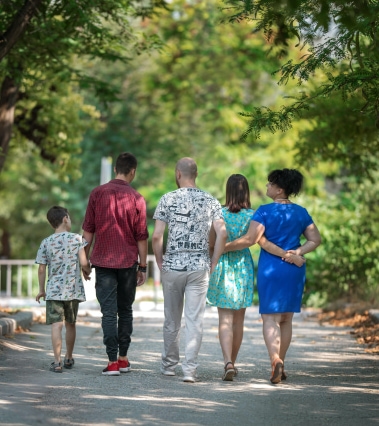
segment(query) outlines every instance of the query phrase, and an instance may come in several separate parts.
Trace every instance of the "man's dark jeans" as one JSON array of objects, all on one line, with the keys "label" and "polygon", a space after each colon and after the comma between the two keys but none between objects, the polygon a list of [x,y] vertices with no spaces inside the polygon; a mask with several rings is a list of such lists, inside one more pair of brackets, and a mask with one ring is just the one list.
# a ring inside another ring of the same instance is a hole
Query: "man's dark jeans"
[{"label": "man's dark jeans", "polygon": [[131,336],[133,329],[133,313],[132,306],[135,299],[137,280],[137,272],[136,267],[121,269],[115,269],[95,267],[96,273],[96,295],[101,307],[102,317],[103,341],[106,347],[106,351],[110,362],[117,361],[118,356],[126,356],[131,340]]}]

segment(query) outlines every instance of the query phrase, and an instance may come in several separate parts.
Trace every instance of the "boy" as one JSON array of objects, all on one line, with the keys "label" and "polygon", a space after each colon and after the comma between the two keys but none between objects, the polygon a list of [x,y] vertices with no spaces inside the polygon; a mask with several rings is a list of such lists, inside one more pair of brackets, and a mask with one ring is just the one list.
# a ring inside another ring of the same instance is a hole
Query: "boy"
[{"label": "boy", "polygon": [[[80,264],[87,279],[91,271],[84,248],[88,244],[79,234],[71,233],[71,220],[67,209],[59,206],[54,206],[47,212],[47,218],[51,226],[55,229],[55,233],[43,240],[38,251],[35,263],[38,265],[39,292],[35,299],[40,304],[40,298],[46,299],[46,324],[52,324],[51,335],[55,361],[50,364],[50,371],[57,373],[62,373],[61,353],[63,320],[65,321],[66,333],[66,354],[63,365],[66,369],[74,366],[73,351],[76,335],[76,328],[75,324],[80,302],[85,301],[85,293],[81,275]],[[45,292],[46,270],[48,265],[48,278]]]}]

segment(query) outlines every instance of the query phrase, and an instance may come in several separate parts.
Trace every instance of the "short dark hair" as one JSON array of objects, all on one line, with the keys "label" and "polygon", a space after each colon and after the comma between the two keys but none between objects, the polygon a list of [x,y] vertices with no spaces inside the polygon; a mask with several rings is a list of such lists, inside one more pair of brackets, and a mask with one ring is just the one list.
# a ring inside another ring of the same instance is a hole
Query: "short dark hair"
[{"label": "short dark hair", "polygon": [[63,207],[59,206],[52,206],[47,213],[47,219],[52,227],[56,229],[62,224],[64,217],[68,217],[69,213],[67,209]]},{"label": "short dark hair", "polygon": [[287,197],[292,196],[290,195],[297,196],[302,188],[303,180],[303,176],[298,170],[294,169],[290,169],[284,168],[285,169],[271,171],[268,175],[268,181],[272,184],[276,184],[279,188],[283,189]]},{"label": "short dark hair", "polygon": [[136,157],[132,154],[127,152],[125,152],[121,154],[117,157],[115,168],[117,174],[128,175],[131,170],[137,168],[137,161]]},{"label": "short dark hair", "polygon": [[228,179],[226,186],[226,206],[230,212],[234,213],[238,213],[242,209],[251,208],[250,199],[250,194],[249,185],[247,180],[244,175],[238,174],[232,174]]}]

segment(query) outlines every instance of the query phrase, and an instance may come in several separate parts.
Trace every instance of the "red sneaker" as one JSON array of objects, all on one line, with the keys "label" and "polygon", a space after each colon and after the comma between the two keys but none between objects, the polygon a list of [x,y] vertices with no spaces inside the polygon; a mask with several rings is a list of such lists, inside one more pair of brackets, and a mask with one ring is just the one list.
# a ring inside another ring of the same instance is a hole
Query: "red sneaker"
[{"label": "red sneaker", "polygon": [[128,360],[121,360],[119,359],[118,361],[119,371],[123,373],[126,373],[131,371],[131,366]]},{"label": "red sneaker", "polygon": [[104,370],[103,368],[102,375],[114,376],[119,375],[120,375],[120,371],[118,362],[114,362],[110,364],[108,364],[108,365]]}]

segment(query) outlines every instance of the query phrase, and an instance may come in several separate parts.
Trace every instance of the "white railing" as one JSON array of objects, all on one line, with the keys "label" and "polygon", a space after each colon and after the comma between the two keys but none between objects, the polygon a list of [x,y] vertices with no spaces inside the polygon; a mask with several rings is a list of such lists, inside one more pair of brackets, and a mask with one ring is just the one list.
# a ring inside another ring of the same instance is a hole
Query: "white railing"
[{"label": "white railing", "polygon": [[[4,297],[34,297],[38,291],[38,266],[34,260],[18,260],[0,259],[0,295]],[[156,263],[154,255],[147,255],[148,267],[148,277],[151,275],[154,281],[154,286],[159,286],[160,282],[160,271]]]}]

